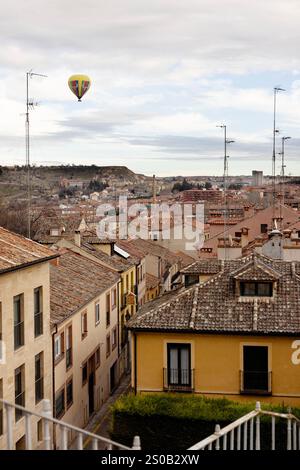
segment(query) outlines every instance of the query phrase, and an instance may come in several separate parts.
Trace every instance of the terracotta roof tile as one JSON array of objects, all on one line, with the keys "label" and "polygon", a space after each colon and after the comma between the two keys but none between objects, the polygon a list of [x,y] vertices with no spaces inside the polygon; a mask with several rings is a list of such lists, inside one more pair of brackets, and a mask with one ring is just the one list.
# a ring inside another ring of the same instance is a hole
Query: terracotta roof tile
[{"label": "terracotta roof tile", "polygon": [[[203,332],[262,334],[281,334],[300,335],[300,263],[273,260],[261,255],[253,254],[248,257],[230,261],[225,261],[219,272],[205,283],[195,285],[179,292],[172,292],[165,302],[157,303],[151,302],[145,305],[129,323],[129,329]],[[240,267],[248,269],[251,263],[254,266],[259,264],[269,271],[280,274],[274,296],[261,298],[257,297],[247,298],[238,296],[235,290],[235,280],[234,275]]]}]

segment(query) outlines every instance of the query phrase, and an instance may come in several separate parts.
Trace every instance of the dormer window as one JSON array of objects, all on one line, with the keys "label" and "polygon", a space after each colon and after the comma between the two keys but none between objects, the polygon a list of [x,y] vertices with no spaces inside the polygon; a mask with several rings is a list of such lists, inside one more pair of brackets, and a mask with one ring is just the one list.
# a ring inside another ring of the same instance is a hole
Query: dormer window
[{"label": "dormer window", "polygon": [[272,282],[250,281],[242,281],[244,282],[240,282],[240,294],[241,296],[250,297],[272,297],[273,293],[273,284]]}]

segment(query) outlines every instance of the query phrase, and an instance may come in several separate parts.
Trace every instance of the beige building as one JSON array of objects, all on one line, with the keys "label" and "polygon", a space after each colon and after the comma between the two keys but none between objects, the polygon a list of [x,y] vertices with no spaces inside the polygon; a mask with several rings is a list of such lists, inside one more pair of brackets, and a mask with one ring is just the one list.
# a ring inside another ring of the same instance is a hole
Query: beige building
[{"label": "beige building", "polygon": [[[54,371],[54,417],[79,427],[84,427],[92,414],[102,406],[118,383],[120,373],[118,358],[118,285],[120,278],[118,273],[77,253],[64,248],[56,266],[51,266],[51,320],[53,343]],[[59,444],[60,432],[58,428],[54,432],[54,440]],[[69,434],[68,439],[72,440],[74,436]]]},{"label": "beige building", "polygon": [[[41,412],[43,397],[52,401],[52,355],[50,325],[50,310],[49,291],[50,287],[49,264],[58,255],[30,240],[0,228],[0,344],[1,348],[0,363],[0,397],[9,402],[26,407],[32,411]],[[17,411],[14,416],[13,440],[17,450],[25,447],[25,418]],[[37,418],[33,418],[31,423],[32,429],[33,449],[38,448],[42,438],[42,423]],[[6,445],[6,424],[3,420],[3,413],[0,409],[0,449],[4,449]]]}]

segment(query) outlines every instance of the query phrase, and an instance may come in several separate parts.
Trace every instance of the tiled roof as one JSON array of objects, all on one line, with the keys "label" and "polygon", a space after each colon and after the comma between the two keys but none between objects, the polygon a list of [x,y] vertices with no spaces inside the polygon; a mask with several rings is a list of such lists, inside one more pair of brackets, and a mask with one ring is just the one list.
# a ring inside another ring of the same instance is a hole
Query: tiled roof
[{"label": "tiled roof", "polygon": [[51,265],[50,274],[50,295],[51,317],[51,324],[53,325],[63,321],[111,286],[119,280],[119,275],[114,271],[69,250],[62,250],[58,266]]},{"label": "tiled roof", "polygon": [[[273,260],[261,255],[253,254],[248,257],[230,261],[225,261],[222,270],[205,283],[195,285],[179,292],[172,292],[166,301],[158,305],[151,302],[145,305],[129,322],[129,328],[147,331],[177,331],[258,334],[285,334],[296,335],[300,334],[300,263]],[[256,263],[280,275],[277,281],[277,286],[273,297],[269,298],[252,297],[252,298],[239,297],[235,289],[235,281],[234,276],[239,268],[248,268]]]},{"label": "tiled roof", "polygon": [[[255,238],[261,234],[261,224],[267,224],[271,229],[274,212],[273,207],[269,207],[258,211],[253,215],[228,228],[226,234],[234,237],[236,232],[239,232],[243,227],[248,228],[248,241],[250,242]],[[209,239],[204,242],[203,247],[200,253],[201,258],[211,258],[216,256],[219,237],[224,235],[224,230],[222,231],[218,229],[217,232],[212,233]],[[283,229],[290,226],[299,220],[299,212],[285,206],[281,206],[281,211],[279,207],[275,207],[275,217],[283,216]],[[204,248],[211,248],[213,252],[204,252]]]},{"label": "tiled roof", "polygon": [[201,259],[196,261],[182,269],[181,272],[184,274],[215,274],[219,272],[221,270],[222,266],[222,261],[217,259],[208,260],[204,259]]},{"label": "tiled roof", "polygon": [[58,256],[57,254],[45,247],[31,240],[0,227],[0,273],[13,270],[32,264],[52,259]]},{"label": "tiled roof", "polygon": [[160,285],[160,279],[155,276],[151,275],[150,273],[146,273],[146,288],[148,289],[152,289]]},{"label": "tiled roof", "polygon": [[120,272],[126,271],[139,262],[134,258],[130,257],[126,259],[120,256],[116,255],[110,256],[88,243],[82,243],[80,248],[104,263],[104,264],[117,271]]}]

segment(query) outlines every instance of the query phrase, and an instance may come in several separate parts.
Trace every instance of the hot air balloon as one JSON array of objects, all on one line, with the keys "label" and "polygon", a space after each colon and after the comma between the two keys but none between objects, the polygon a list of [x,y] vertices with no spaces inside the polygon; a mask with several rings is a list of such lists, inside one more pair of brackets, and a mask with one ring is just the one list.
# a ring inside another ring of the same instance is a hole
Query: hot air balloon
[{"label": "hot air balloon", "polygon": [[74,94],[75,94],[78,99],[78,101],[81,101],[81,99],[86,92],[87,92],[90,87],[91,81],[89,77],[85,75],[79,74],[75,74],[77,75],[73,75],[69,78],[68,83],[69,87]]}]

